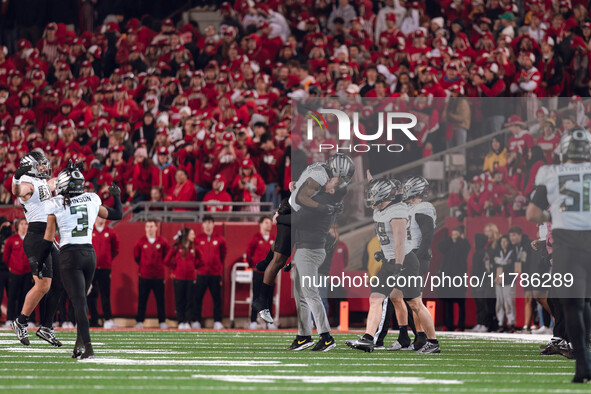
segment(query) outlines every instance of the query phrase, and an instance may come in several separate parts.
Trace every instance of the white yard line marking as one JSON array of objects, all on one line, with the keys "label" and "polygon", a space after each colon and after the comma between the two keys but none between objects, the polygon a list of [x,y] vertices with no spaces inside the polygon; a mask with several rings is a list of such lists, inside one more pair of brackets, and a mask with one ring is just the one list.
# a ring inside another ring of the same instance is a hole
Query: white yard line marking
[{"label": "white yard line marking", "polygon": [[228,382],[239,382],[273,383],[277,381],[299,381],[303,383],[319,384],[332,383],[369,383],[392,384],[462,384],[462,381],[453,379],[449,380],[439,379],[427,379],[419,377],[395,377],[373,376],[309,376],[294,375],[290,376],[280,375],[210,375],[193,375],[192,377],[198,379],[210,379]]},{"label": "white yard line marking", "polygon": [[[260,361],[254,360],[247,361],[233,360],[222,360],[188,359],[184,360],[174,359],[132,359],[99,357],[94,359],[78,360],[82,363],[89,363],[113,365],[180,365],[221,366],[264,366],[283,365],[279,361],[261,360]],[[300,367],[307,366],[307,364],[290,364],[290,366],[296,366]]]}]

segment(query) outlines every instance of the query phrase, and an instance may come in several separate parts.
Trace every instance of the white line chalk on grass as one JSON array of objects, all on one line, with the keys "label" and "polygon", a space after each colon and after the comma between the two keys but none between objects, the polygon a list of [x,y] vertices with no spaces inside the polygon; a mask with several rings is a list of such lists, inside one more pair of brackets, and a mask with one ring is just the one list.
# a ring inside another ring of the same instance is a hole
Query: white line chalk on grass
[{"label": "white line chalk on grass", "polygon": [[250,375],[191,375],[196,379],[208,379],[227,382],[252,383],[274,383],[277,381],[298,381],[304,383],[316,384],[337,383],[369,383],[394,384],[463,384],[463,381],[452,379],[448,380],[444,379],[427,379],[420,377],[396,377],[374,376],[310,376],[294,375],[290,376],[282,375],[258,375],[254,376]]},{"label": "white line chalk on grass", "polygon": [[[132,359],[116,358],[101,357],[93,359],[77,360],[82,363],[90,363],[112,365],[186,365],[213,366],[234,366],[238,367],[243,366],[264,366],[285,365],[278,361],[258,360],[259,361],[251,360],[246,361],[234,360],[216,360],[194,359],[178,360],[180,359]],[[308,364],[289,364],[290,366],[304,367]]]}]

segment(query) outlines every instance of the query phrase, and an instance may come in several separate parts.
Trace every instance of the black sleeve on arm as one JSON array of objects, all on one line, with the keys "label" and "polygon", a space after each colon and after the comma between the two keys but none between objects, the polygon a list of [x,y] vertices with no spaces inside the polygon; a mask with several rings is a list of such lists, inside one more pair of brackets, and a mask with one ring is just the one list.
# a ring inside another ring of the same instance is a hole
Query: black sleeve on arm
[{"label": "black sleeve on arm", "polygon": [[547,197],[547,191],[546,186],[542,185],[538,185],[535,189],[531,196],[531,202],[539,208],[543,210],[545,210],[548,208],[549,204]]},{"label": "black sleeve on arm", "polygon": [[285,214],[283,215],[278,215],[276,219],[277,223],[289,226],[291,226],[291,214]]},{"label": "black sleeve on arm", "polygon": [[107,207],[104,208],[106,208],[108,213],[107,220],[119,220],[123,217],[122,205],[121,201],[120,196],[116,195],[113,195],[114,202],[114,206],[112,209]]},{"label": "black sleeve on arm", "polygon": [[427,255],[431,244],[432,244],[434,235],[434,223],[432,217],[420,213],[415,214],[415,219],[420,229],[422,235],[422,239],[417,251],[417,256],[422,257]]}]

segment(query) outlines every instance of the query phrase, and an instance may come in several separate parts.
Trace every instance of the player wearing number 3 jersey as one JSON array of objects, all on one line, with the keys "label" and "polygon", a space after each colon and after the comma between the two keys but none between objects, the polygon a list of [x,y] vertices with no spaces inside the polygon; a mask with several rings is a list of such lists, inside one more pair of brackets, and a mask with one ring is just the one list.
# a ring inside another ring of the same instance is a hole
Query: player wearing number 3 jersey
[{"label": "player wearing number 3 jersey", "polygon": [[94,358],[94,354],[90,339],[87,301],[86,297],[93,278],[96,265],[96,256],[92,244],[92,230],[97,217],[112,220],[119,220],[122,216],[122,208],[120,198],[120,189],[116,186],[111,186],[109,190],[115,201],[114,209],[110,209],[103,206],[100,197],[94,193],[84,193],[84,187],[85,179],[79,170],[63,170],[58,176],[56,182],[56,191],[58,195],[46,203],[47,227],[44,237],[44,244],[54,243],[56,230],[59,229],[60,238],[59,242],[60,246],[59,258],[62,282],[74,309],[77,326],[77,338],[72,357],[87,358]]},{"label": "player wearing number 3 jersey", "polygon": [[562,137],[558,148],[563,164],[541,167],[536,176],[536,187],[526,212],[527,219],[537,223],[551,222],[553,239],[552,270],[554,275],[571,275],[574,279],[572,286],[557,286],[553,290],[555,297],[559,298],[564,311],[567,331],[576,361],[576,369],[573,382],[580,383],[591,381],[591,354],[589,350],[589,340],[591,333],[591,262],[589,258],[591,254],[591,157],[591,133],[585,130],[573,130]]}]

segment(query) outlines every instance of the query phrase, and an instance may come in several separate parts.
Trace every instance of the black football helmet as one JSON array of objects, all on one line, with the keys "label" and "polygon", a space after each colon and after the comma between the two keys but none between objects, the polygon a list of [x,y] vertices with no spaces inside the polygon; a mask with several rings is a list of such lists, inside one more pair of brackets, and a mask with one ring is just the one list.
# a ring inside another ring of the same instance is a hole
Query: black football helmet
[{"label": "black football helmet", "polygon": [[79,195],[84,193],[84,189],[85,179],[83,175],[80,171],[76,170],[69,170],[67,169],[60,172],[57,177],[56,182],[56,193],[63,196],[67,197]]}]

